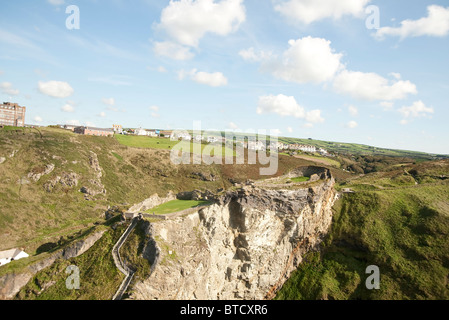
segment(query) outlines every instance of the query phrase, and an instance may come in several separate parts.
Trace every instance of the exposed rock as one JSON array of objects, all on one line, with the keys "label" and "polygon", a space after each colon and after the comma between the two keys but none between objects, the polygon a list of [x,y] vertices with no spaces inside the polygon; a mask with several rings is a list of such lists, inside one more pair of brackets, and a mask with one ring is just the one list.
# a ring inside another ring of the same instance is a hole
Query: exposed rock
[{"label": "exposed rock", "polygon": [[199,179],[203,181],[207,181],[211,182],[216,181],[216,176],[213,174],[205,174],[201,172],[194,172],[192,173],[191,173],[190,177],[195,179]]},{"label": "exposed rock", "polygon": [[20,178],[17,182],[18,184],[22,185],[26,185],[32,183],[25,177]]},{"label": "exposed rock", "polygon": [[6,160],[6,158],[4,157],[0,157],[0,164],[4,163]]},{"label": "exposed rock", "polygon": [[100,166],[97,154],[91,151],[90,150],[89,161],[91,168],[93,168],[96,173],[98,179],[100,179],[102,176],[102,170]]},{"label": "exposed rock", "polygon": [[170,191],[167,195],[166,197],[159,197],[158,194],[155,194],[150,197],[142,202],[131,207],[128,211],[129,212],[134,213],[143,212],[154,207],[169,201],[176,200],[176,197],[174,193]]},{"label": "exposed rock", "polygon": [[202,200],[210,200],[214,199],[215,196],[211,191],[207,190],[204,192],[197,190],[193,190],[195,191],[190,191],[178,193],[175,197],[179,200],[193,200],[197,201]]},{"label": "exposed rock", "polygon": [[48,181],[43,185],[44,189],[48,192],[52,192],[58,183],[62,186],[64,187],[68,187],[70,188],[78,185],[79,176],[76,173],[72,172],[64,172],[61,176],[57,176],[54,178]]},{"label": "exposed rock", "polygon": [[9,158],[13,158],[15,155],[19,150],[14,150],[9,156]]},{"label": "exposed rock", "polygon": [[335,200],[334,179],[327,172],[328,178],[310,188],[291,190],[266,190],[250,186],[237,191],[229,192],[222,196],[212,205],[187,216],[152,224],[148,232],[158,243],[149,245],[153,254],[159,253],[156,259],[157,265],[150,279],[137,282],[131,292],[131,299],[205,299],[264,299],[280,288],[292,271],[296,269],[301,261],[304,253],[317,248],[327,232],[332,220],[332,206]]},{"label": "exposed rock", "polygon": [[55,168],[55,165],[53,164],[47,164],[43,170],[38,170],[38,172],[33,171],[28,174],[28,178],[35,182],[39,181],[42,176],[50,174]]}]

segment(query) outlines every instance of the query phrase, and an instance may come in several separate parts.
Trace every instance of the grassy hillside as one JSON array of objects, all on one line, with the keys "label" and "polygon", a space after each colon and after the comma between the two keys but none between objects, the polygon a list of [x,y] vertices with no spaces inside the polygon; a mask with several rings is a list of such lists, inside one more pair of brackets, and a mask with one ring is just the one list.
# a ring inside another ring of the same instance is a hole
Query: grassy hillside
[{"label": "grassy hillside", "polygon": [[[78,231],[83,230],[104,219],[104,214],[108,207],[117,205],[126,210],[126,208],[147,198],[155,193],[164,196],[170,191],[179,192],[197,189],[214,191],[220,188],[231,187],[232,183],[261,178],[259,171],[261,165],[174,165],[169,161],[170,150],[147,148],[136,148],[123,145],[115,138],[84,136],[56,128],[23,129],[5,128],[0,130],[0,156],[6,159],[0,166],[0,250],[16,247],[23,247],[28,254],[35,255],[38,248],[47,243],[53,243]],[[278,176],[299,166],[313,163],[309,161],[280,156]],[[84,187],[93,190],[101,191],[103,186],[107,192],[86,196],[80,190]],[[54,165],[54,170],[41,176],[38,181],[33,181],[28,175],[45,173],[49,165]],[[97,156],[101,177],[94,167],[92,157],[92,151]],[[214,178],[203,180],[197,173]]]},{"label": "grassy hillside", "polygon": [[[336,212],[330,233],[321,252],[310,253],[300,267],[292,276],[277,295],[278,299],[449,299],[449,205],[449,181],[443,178],[449,174],[449,161],[438,162],[405,167],[395,171],[372,174],[353,180],[340,187],[351,188],[357,193],[345,195],[335,207]],[[370,265],[377,265],[380,269],[381,276],[380,290],[368,290],[365,286],[366,275],[365,270]]]}]

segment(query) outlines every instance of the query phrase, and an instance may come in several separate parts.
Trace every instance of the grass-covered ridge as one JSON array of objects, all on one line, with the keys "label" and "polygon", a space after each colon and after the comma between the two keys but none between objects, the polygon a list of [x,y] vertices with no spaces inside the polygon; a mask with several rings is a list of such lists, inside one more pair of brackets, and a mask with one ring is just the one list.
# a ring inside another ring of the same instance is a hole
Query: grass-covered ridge
[{"label": "grass-covered ridge", "polygon": [[208,201],[198,200],[173,200],[150,209],[145,212],[149,214],[161,215],[178,212],[188,209],[204,205],[206,205],[211,202]]},{"label": "grass-covered ridge", "polygon": [[[449,299],[449,181],[440,179],[429,180],[429,175],[437,177],[442,172],[449,172],[448,162],[441,162],[432,167],[428,164],[417,168],[416,184],[410,184],[406,178],[402,184],[400,178],[410,176],[396,172],[396,175],[387,174],[383,177],[378,176],[374,179],[369,175],[344,185],[358,191],[353,194],[345,195],[335,207],[336,211],[331,231],[324,244],[322,252],[310,253],[277,295],[278,299]],[[380,290],[367,290],[364,284],[368,276],[365,271],[369,265],[376,265],[380,268],[381,286]],[[368,182],[373,183],[380,182],[378,188],[370,190],[359,189],[358,185]],[[391,183],[386,187],[387,178]]]}]

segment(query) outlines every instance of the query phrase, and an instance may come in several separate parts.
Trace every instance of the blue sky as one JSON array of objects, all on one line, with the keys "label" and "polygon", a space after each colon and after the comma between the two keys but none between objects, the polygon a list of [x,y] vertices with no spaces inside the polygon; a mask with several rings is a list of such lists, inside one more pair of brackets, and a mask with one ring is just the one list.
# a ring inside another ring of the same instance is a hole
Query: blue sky
[{"label": "blue sky", "polygon": [[[202,121],[202,129],[278,130],[282,136],[360,143],[383,147],[449,154],[449,125],[449,65],[446,60],[449,50],[449,7],[447,1],[363,0],[186,0],[179,1],[149,0],[120,1],[100,0],[70,1],[66,0],[24,0],[0,2],[0,99],[27,106],[27,123],[45,125],[63,123],[108,127],[116,123],[124,126],[169,129],[181,128],[192,129],[194,121]],[[68,29],[66,9],[70,4],[79,7],[80,29]],[[366,22],[373,22],[373,11],[366,8],[379,10],[379,29],[367,28]]]}]

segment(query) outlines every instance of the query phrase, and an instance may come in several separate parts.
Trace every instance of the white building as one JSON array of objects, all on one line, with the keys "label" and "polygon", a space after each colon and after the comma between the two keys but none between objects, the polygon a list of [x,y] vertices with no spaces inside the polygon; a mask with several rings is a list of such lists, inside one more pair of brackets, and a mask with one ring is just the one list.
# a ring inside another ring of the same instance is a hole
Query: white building
[{"label": "white building", "polygon": [[18,260],[29,257],[29,255],[23,251],[19,249],[10,249],[12,250],[8,250],[0,252],[0,266],[2,266],[11,262],[11,261]]},{"label": "white building", "polygon": [[149,132],[146,130],[142,128],[137,129],[135,130],[135,134],[139,136],[149,136]]}]

